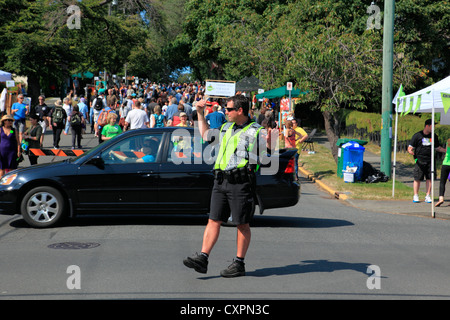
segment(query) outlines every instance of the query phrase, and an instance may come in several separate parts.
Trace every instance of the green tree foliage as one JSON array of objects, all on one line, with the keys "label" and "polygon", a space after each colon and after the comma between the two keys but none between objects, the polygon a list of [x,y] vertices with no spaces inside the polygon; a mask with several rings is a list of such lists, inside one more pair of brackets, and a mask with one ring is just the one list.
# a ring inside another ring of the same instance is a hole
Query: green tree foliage
[{"label": "green tree foliage", "polygon": [[[122,0],[113,5],[111,0],[85,0],[81,1],[71,0],[38,0],[34,1],[20,0],[0,0],[0,68],[28,77],[29,88],[28,92],[36,102],[42,85],[47,87],[50,82],[60,84],[71,74],[84,71],[96,72],[105,70],[112,74],[122,73],[124,64],[128,62],[129,70],[138,76],[158,79],[171,72],[168,68],[162,53],[164,46],[174,39],[180,28],[183,17],[184,0],[179,1],[171,0]],[[68,7],[75,4],[79,9],[81,26],[74,28],[67,24],[73,12],[67,12]]]},{"label": "green tree foliage", "polygon": [[[427,69],[430,71],[430,76],[435,80],[439,80],[449,75],[450,65],[450,2],[445,0],[405,0],[396,2],[395,33],[395,39],[396,43],[404,44],[411,56]],[[424,74],[420,76],[424,79]]]},{"label": "green tree foliage", "polygon": [[[261,80],[266,90],[283,85],[288,81],[294,82],[294,86],[309,92],[304,98],[305,103],[322,112],[329,139],[333,143],[339,136],[340,120],[338,116],[340,109],[355,109],[379,112],[381,108],[382,41],[383,28],[367,30],[367,22],[372,13],[367,11],[370,2],[359,0],[118,0],[115,6],[111,0],[0,0],[0,68],[29,77],[29,89],[33,96],[38,95],[41,86],[53,81],[61,81],[75,72],[88,71],[96,72],[106,70],[110,73],[123,74],[123,66],[127,62],[129,73],[145,78],[167,81],[174,71],[190,67],[193,75],[198,80],[215,79],[239,80],[246,76],[254,75]],[[394,58],[394,89],[402,84],[408,92],[448,75],[450,68],[450,6],[448,1],[436,0],[397,0],[396,4]],[[71,5],[79,5],[81,13],[81,29],[67,28],[67,8]],[[377,5],[383,11],[384,1],[377,1]]]},{"label": "green tree foliage", "polygon": [[[186,2],[186,17],[184,23],[184,43],[190,43],[189,57],[197,64],[192,66],[197,72],[203,70],[202,78],[212,78],[216,79],[233,78],[238,77],[239,71],[233,70],[233,68],[245,70],[246,68],[242,66],[248,62],[245,58],[239,63],[239,52],[234,52],[230,55],[226,52],[237,48],[242,49],[243,46],[251,46],[255,41],[247,42],[256,30],[249,30],[256,27],[250,23],[246,23],[246,19],[248,15],[253,15],[254,18],[261,19],[255,15],[263,15],[266,10],[270,10],[276,3],[284,3],[287,1],[239,0],[191,0]],[[236,42],[245,32],[249,32],[241,42]],[[245,73],[250,73],[249,69]],[[236,26],[236,30],[232,29]]]},{"label": "green tree foliage", "polygon": [[[368,20],[373,13],[368,10],[369,2],[358,0],[312,0],[268,1],[246,0],[234,1],[190,0],[186,5],[189,10],[185,23],[184,35],[190,44],[190,57],[219,65],[217,76],[232,80],[238,80],[252,74],[258,77],[268,90],[292,81],[296,87],[308,91],[303,100],[322,112],[329,141],[333,147],[340,134],[341,122],[339,110],[346,108],[375,111],[381,111],[382,61],[383,31],[382,26],[367,31]],[[395,28],[394,71],[393,87],[398,88],[402,83],[405,88],[412,90],[435,77],[439,78],[450,69],[449,51],[449,5],[444,1],[431,0],[427,1],[399,0],[397,4]],[[383,2],[376,2],[382,12],[384,6]],[[333,152],[337,160],[337,147]]]}]

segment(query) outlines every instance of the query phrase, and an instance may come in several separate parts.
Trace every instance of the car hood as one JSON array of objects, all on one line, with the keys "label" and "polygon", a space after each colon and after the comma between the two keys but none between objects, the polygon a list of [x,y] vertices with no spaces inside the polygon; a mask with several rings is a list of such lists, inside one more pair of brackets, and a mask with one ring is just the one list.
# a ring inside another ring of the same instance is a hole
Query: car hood
[{"label": "car hood", "polygon": [[10,173],[18,173],[16,174],[24,173],[33,172],[31,171],[45,170],[44,168],[48,169],[53,168],[57,168],[63,166],[67,166],[68,163],[70,163],[68,159],[56,162],[39,164],[26,167],[19,168],[13,171],[10,171]]}]

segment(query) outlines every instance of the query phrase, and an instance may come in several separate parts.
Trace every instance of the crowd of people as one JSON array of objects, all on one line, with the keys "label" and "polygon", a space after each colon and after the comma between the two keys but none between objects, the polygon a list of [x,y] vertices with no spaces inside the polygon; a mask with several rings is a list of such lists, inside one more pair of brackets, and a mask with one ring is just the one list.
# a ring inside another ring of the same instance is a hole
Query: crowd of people
[{"label": "crowd of people", "polygon": [[[66,115],[62,117],[65,124],[57,127],[67,134],[71,125],[69,116],[73,111],[70,101],[78,104],[81,117],[81,126],[83,130],[87,129],[86,125],[90,123],[90,132],[94,133],[100,143],[125,131],[143,128],[174,126],[185,127],[196,126],[197,118],[196,104],[204,98],[204,87],[196,83],[186,84],[169,84],[144,83],[140,85],[134,84],[117,86],[117,84],[107,88],[100,87],[89,93],[87,97],[78,98],[75,91],[71,90],[65,100],[54,105],[61,105]],[[205,116],[211,128],[218,128],[227,121],[224,109],[225,99],[215,98],[209,98],[206,103]],[[59,148],[59,142],[60,132],[54,130],[54,147]],[[108,116],[112,113],[116,114],[115,122]],[[72,130],[73,135],[79,135],[79,130]],[[75,141],[75,137],[71,146],[75,148]],[[253,108],[250,112],[253,119]]]},{"label": "crowd of people", "polygon": [[[196,126],[198,119],[196,105],[205,97],[205,87],[199,83],[181,84],[175,83],[169,84],[143,83],[139,85],[134,83],[129,85],[112,85],[106,88],[101,85],[96,89],[87,92],[86,96],[80,95],[80,88],[74,88],[61,100],[56,101],[54,107],[48,106],[45,102],[45,96],[41,95],[37,104],[34,109],[30,110],[28,105],[23,103],[23,94],[18,95],[18,101],[12,105],[10,116],[1,119],[2,131],[2,138],[6,136],[0,143],[0,155],[7,153],[15,156],[7,157],[2,156],[0,172],[1,176],[5,173],[3,167],[7,171],[16,168],[23,155],[22,141],[26,142],[29,148],[42,148],[46,131],[51,129],[53,140],[53,149],[60,149],[61,134],[67,135],[72,134],[72,149],[82,149],[82,135],[87,132],[94,133],[98,139],[98,143],[108,140],[128,130],[171,126],[182,127]],[[278,130],[279,126],[276,112],[270,104],[264,102],[259,117],[254,116],[256,106],[253,100],[253,107],[249,108],[249,117],[253,120],[267,129],[269,138],[273,136],[269,133],[277,132],[278,137],[285,137],[284,141],[286,146],[297,148],[299,154],[301,150],[300,144],[307,138],[306,132],[296,125],[297,121],[291,115],[286,122],[286,130]],[[228,121],[225,110],[226,104],[226,99],[208,97],[204,111],[204,116],[211,129],[219,128]],[[38,157],[29,154],[30,164],[36,164]],[[278,142],[267,140],[268,146],[275,148]],[[30,119],[31,127],[26,128],[26,117]]]},{"label": "crowd of people", "polygon": [[[129,85],[114,86],[107,88],[99,88],[92,93],[89,101],[84,100],[83,103],[89,104],[89,112],[86,117],[91,125],[91,133],[95,133],[101,143],[106,136],[103,133],[106,123],[106,117],[103,113],[107,113],[114,112],[117,116],[117,124],[120,128],[122,132],[133,129],[172,126],[194,126],[197,119],[195,104],[203,98],[204,90],[203,86],[195,84],[184,85],[174,84],[169,86],[146,83],[139,85],[135,84]],[[220,104],[220,99],[213,99],[208,101],[209,107],[206,113],[211,113],[210,117],[214,123],[218,126],[225,122],[225,117]],[[222,119],[222,122],[218,123],[218,119]]]}]

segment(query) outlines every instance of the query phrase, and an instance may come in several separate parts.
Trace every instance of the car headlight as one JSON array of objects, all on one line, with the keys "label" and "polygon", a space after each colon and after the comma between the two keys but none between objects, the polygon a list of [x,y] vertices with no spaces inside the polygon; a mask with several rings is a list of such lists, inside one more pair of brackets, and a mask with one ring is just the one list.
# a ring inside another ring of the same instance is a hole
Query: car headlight
[{"label": "car headlight", "polygon": [[17,175],[18,174],[8,174],[4,176],[0,179],[0,185],[9,185],[16,179]]}]

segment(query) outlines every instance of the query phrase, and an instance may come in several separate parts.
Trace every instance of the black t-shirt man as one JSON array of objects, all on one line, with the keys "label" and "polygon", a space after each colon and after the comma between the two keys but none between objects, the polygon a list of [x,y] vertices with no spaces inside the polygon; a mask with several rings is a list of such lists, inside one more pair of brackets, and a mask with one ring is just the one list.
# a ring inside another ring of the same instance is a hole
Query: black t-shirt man
[{"label": "black t-shirt man", "polygon": [[[438,136],[435,133],[432,139],[432,123],[430,118],[425,123],[424,129],[414,134],[408,147],[408,152],[417,160],[414,169],[414,194],[416,198],[418,194],[420,182],[425,176],[426,180],[431,180],[431,153],[435,150],[439,152],[446,152],[446,149],[439,146]],[[431,185],[428,185],[427,191],[427,195],[429,197]],[[418,202],[418,199],[414,198],[413,202]],[[425,202],[431,202],[428,198]]]},{"label": "black t-shirt man", "polygon": [[431,163],[431,156],[432,144],[434,144],[434,148],[438,148],[439,146],[438,136],[435,134],[433,140],[431,133],[425,133],[424,131],[420,131],[414,134],[410,142],[410,146],[414,147],[414,158],[420,163]]},{"label": "black t-shirt man", "polygon": [[38,104],[35,108],[35,114],[38,115],[39,119],[37,120],[42,121],[44,120],[44,117],[48,117],[51,111],[51,108],[49,107],[44,103],[42,104]]}]

